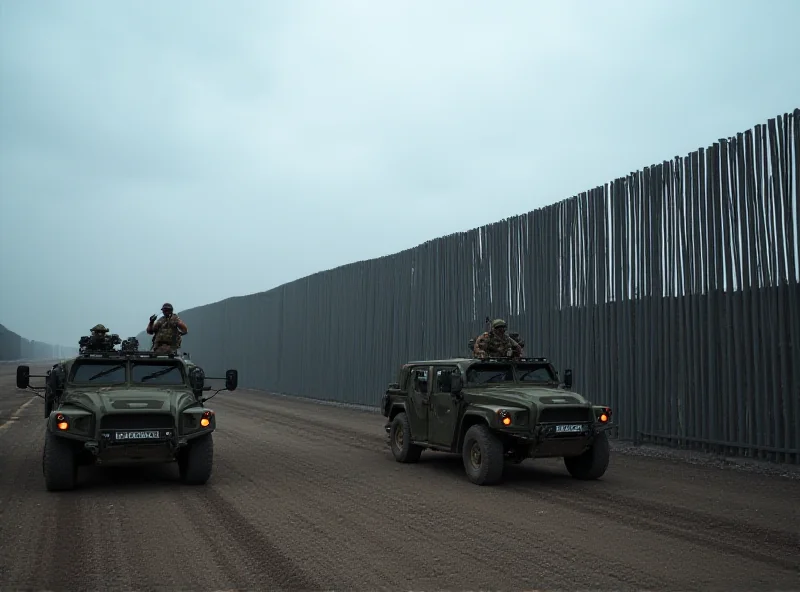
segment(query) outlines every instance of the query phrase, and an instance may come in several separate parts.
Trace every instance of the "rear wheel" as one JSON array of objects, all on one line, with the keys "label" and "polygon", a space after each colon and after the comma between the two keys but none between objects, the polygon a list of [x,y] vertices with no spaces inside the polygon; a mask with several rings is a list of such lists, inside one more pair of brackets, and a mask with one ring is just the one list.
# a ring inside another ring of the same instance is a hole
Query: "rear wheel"
[{"label": "rear wheel", "polygon": [[390,430],[390,446],[393,454],[396,461],[402,463],[416,463],[420,458],[423,448],[420,446],[413,444],[411,436],[410,425],[406,412],[400,412],[393,419]]},{"label": "rear wheel", "polygon": [[610,446],[607,433],[604,431],[597,434],[591,447],[579,456],[565,458],[564,463],[569,473],[575,478],[581,480],[596,480],[603,476],[607,469],[610,459]]},{"label": "rear wheel", "polygon": [[202,485],[206,483],[211,475],[213,467],[213,442],[212,433],[193,439],[181,452],[178,458],[179,473],[182,481],[188,484],[195,485]]},{"label": "rear wheel", "polygon": [[504,467],[504,450],[502,442],[492,433],[486,425],[477,424],[470,427],[465,435],[462,447],[462,459],[467,476],[470,481],[478,485],[490,485],[499,482],[502,478]]},{"label": "rear wheel", "polygon": [[56,436],[50,431],[46,430],[43,454],[43,471],[46,487],[50,491],[60,491],[74,489],[77,478],[78,466],[75,450],[72,441]]}]

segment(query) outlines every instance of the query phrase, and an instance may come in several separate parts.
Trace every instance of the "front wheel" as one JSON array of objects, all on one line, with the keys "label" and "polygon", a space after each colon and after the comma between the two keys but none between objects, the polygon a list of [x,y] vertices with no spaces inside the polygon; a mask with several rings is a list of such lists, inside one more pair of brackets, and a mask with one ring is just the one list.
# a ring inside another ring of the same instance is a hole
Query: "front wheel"
[{"label": "front wheel", "polygon": [[46,487],[50,491],[61,491],[74,489],[77,480],[78,466],[75,450],[72,441],[57,436],[48,430],[46,430],[43,454],[43,471]]},{"label": "front wheel", "polygon": [[465,434],[462,449],[462,459],[467,476],[470,481],[478,485],[490,485],[499,482],[502,478],[504,467],[504,451],[502,442],[492,433],[486,425],[477,424],[470,427]]},{"label": "front wheel", "polygon": [[390,430],[390,446],[394,457],[397,462],[404,463],[416,463],[420,458],[423,449],[421,446],[413,444],[412,440],[409,420],[405,412],[400,412],[393,419]]},{"label": "front wheel", "polygon": [[604,431],[597,434],[591,447],[579,456],[567,457],[563,460],[569,473],[575,478],[581,480],[596,480],[603,476],[607,469],[610,459],[610,446],[607,433]]},{"label": "front wheel", "polygon": [[193,439],[179,454],[178,463],[181,480],[188,484],[195,485],[202,485],[206,483],[211,476],[213,465],[213,444],[212,433]]}]

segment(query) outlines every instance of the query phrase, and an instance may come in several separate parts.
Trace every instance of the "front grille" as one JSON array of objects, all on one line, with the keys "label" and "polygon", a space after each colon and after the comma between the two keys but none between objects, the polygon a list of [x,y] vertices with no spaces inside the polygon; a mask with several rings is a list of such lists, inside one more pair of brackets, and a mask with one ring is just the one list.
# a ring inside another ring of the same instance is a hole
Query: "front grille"
[{"label": "front grille", "polygon": [[565,406],[561,407],[547,407],[541,410],[538,420],[539,423],[576,423],[589,422],[593,421],[592,412],[591,408],[585,407],[576,407]]},{"label": "front grille", "polygon": [[101,421],[101,430],[117,430],[122,429],[129,430],[156,429],[175,428],[172,416],[168,414],[140,414],[132,413],[130,414],[113,414],[104,416]]}]

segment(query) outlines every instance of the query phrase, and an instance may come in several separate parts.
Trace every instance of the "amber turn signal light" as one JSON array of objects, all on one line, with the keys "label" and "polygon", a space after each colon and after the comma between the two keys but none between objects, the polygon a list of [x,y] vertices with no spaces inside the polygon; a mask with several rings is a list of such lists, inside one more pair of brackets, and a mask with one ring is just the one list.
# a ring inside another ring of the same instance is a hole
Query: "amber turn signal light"
[{"label": "amber turn signal light", "polygon": [[206,427],[210,424],[210,420],[206,417],[202,417],[204,418],[201,418],[200,423],[202,427]]},{"label": "amber turn signal light", "polygon": [[608,421],[608,416],[604,413],[600,415],[600,418],[599,418],[602,423],[604,423]]},{"label": "amber turn signal light", "polygon": [[68,429],[69,425],[66,421],[61,421],[57,423],[57,427],[58,429],[63,431]]}]

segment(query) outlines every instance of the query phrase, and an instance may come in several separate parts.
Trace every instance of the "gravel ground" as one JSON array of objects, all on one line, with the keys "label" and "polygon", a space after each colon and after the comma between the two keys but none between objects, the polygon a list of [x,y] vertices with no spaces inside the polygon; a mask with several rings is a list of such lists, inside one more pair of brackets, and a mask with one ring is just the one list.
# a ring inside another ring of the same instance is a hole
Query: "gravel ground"
[{"label": "gravel ground", "polygon": [[51,494],[44,489],[41,462],[43,431],[42,400],[14,389],[14,364],[0,366],[0,589],[5,590],[451,590],[800,590],[800,483],[792,470],[720,462],[706,456],[619,445],[603,480],[587,483],[573,480],[557,459],[509,465],[504,484],[480,488],[467,482],[459,457],[425,452],[417,465],[400,465],[391,458],[380,414],[250,391],[222,392],[211,402],[218,413],[214,475],[204,488],[180,485],[175,465],[119,469],[82,468],[78,490]]}]

